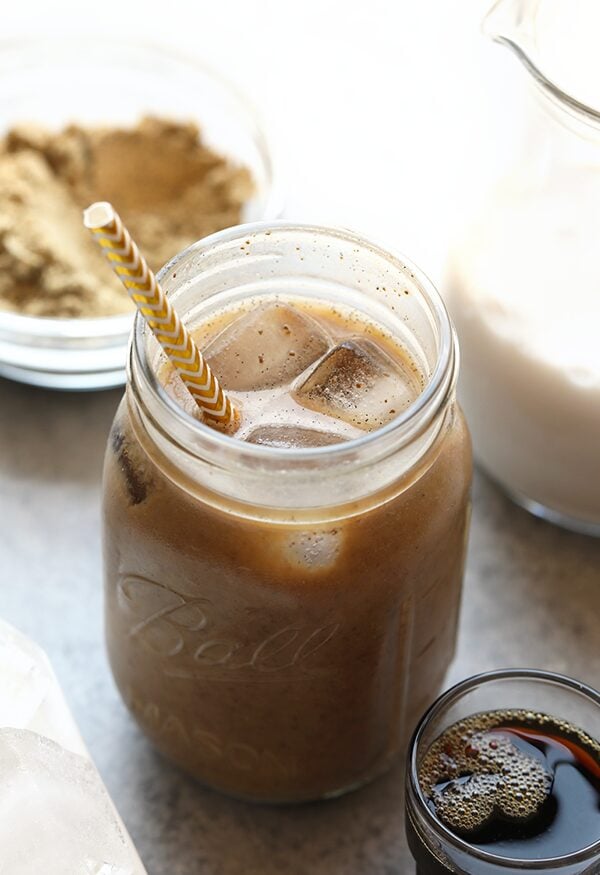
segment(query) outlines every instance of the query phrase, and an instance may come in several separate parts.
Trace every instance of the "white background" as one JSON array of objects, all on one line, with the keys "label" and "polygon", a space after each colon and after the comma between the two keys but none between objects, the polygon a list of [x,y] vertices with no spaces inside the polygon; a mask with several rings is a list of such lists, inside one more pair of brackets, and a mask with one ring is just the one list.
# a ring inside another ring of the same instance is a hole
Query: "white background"
[{"label": "white background", "polygon": [[369,234],[408,255],[438,282],[449,243],[469,212],[473,200],[508,153],[518,128],[526,76],[512,56],[480,34],[480,22],[492,0],[274,0],[164,0],[158,3],[106,0],[96,3],[67,0],[21,0],[9,3],[4,0],[1,18],[2,36],[86,34],[127,34],[177,47],[208,62],[245,89],[258,107],[278,143],[285,167],[287,218],[341,224]]}]

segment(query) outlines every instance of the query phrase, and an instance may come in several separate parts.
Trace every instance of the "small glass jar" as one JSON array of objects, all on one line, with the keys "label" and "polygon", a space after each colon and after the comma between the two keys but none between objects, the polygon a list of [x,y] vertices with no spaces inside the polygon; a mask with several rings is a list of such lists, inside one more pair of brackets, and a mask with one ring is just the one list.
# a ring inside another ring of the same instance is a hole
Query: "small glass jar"
[{"label": "small glass jar", "polygon": [[478,675],[459,683],[440,697],[422,719],[411,742],[408,756],[406,798],[406,826],[409,845],[417,864],[416,875],[517,875],[522,872],[535,872],[539,875],[594,875],[600,871],[600,838],[594,845],[564,856],[548,859],[510,860],[476,848],[447,829],[433,814],[420,788],[418,770],[422,758],[435,740],[452,724],[479,712],[520,709],[546,714],[577,727],[595,739],[600,738],[600,693],[575,680],[556,674],[539,670],[516,669],[491,672]]},{"label": "small glass jar", "polygon": [[105,462],[104,521],[107,640],[112,669],[123,697],[157,748],[205,783],[239,797],[272,802],[302,801],[339,794],[369,780],[389,767],[417,715],[435,697],[454,651],[468,521],[471,462],[469,436],[455,398],[457,351],[452,326],[436,290],[415,266],[346,231],[278,223],[241,226],[211,236],[180,254],[160,272],[161,281],[188,327],[204,322],[212,312],[254,296],[295,294],[357,309],[379,323],[410,351],[428,378],[427,386],[411,407],[381,429],[343,444],[306,449],[280,449],[245,443],[213,430],[186,414],[164,390],[157,376],[163,356],[143,320],[137,318],[130,354],[129,384],[111,433]]}]

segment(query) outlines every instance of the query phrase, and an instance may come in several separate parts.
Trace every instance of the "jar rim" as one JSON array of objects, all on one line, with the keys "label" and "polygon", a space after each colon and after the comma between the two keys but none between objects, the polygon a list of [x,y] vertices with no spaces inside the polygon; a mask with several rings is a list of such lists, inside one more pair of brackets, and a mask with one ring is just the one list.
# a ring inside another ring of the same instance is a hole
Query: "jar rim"
[{"label": "jar rim", "polygon": [[143,317],[136,313],[130,346],[129,367],[130,383],[135,369],[163,412],[173,416],[180,425],[190,430],[210,449],[242,455],[247,462],[279,464],[287,468],[310,466],[317,461],[336,465],[355,460],[357,452],[373,451],[376,455],[392,443],[394,449],[421,433],[447,401],[455,386],[458,368],[458,345],[453,325],[441,296],[428,276],[409,259],[398,253],[393,253],[371,240],[345,228],[277,220],[237,225],[205,237],[180,252],[161,269],[157,276],[159,283],[193,254],[202,254],[253,234],[282,231],[289,233],[308,234],[344,240],[366,249],[384,258],[400,271],[409,271],[430,308],[439,336],[439,346],[435,367],[425,388],[404,411],[382,427],[351,440],[331,445],[306,448],[277,448],[244,442],[208,426],[186,412],[166,391],[149,363],[144,342],[147,330]]},{"label": "jar rim", "polygon": [[515,668],[494,670],[473,675],[456,684],[440,696],[423,715],[416,728],[409,745],[407,780],[409,791],[407,801],[418,807],[418,813],[432,830],[453,848],[478,860],[500,868],[529,871],[556,869],[564,866],[588,861],[590,856],[600,853],[600,840],[568,854],[546,858],[527,859],[502,857],[476,847],[456,835],[434,816],[429,807],[422,791],[418,777],[417,752],[424,733],[432,721],[466,693],[482,685],[492,682],[506,680],[523,680],[540,681],[571,690],[581,695],[600,708],[600,692],[588,685],[566,675],[540,669]]}]

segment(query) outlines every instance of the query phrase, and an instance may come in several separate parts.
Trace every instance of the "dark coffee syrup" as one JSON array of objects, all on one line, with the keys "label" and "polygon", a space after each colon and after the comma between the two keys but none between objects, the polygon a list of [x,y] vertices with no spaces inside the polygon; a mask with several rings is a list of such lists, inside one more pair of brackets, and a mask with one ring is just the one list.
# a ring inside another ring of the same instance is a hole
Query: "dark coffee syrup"
[{"label": "dark coffee syrup", "polygon": [[[506,859],[536,860],[568,855],[600,841],[600,747],[579,730],[561,721],[555,721],[543,715],[543,722],[526,724],[522,719],[510,720],[519,712],[496,712],[497,720],[490,723],[491,712],[474,716],[448,729],[431,747],[420,770],[430,810],[450,830],[473,846]],[[531,794],[535,795],[535,804],[531,805]]]}]

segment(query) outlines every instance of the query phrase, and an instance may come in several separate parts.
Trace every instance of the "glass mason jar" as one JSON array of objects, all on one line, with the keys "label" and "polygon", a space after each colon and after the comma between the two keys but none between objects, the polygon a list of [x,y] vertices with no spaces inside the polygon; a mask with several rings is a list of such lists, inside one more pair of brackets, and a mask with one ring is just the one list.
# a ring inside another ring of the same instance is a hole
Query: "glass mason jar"
[{"label": "glass mason jar", "polygon": [[593,37],[596,81],[600,81],[600,63],[595,40],[600,19],[598,3],[565,3],[560,0],[499,0],[484,23],[488,34],[517,53],[533,85],[521,152],[509,173],[490,192],[471,226],[451,253],[444,293],[461,342],[462,363],[459,396],[471,428],[476,459],[516,501],[534,513],[566,527],[600,535],[600,345],[597,338],[600,319],[597,242],[600,219],[600,107],[587,104],[586,78],[576,77],[577,53],[584,54],[586,31],[576,14],[593,13],[597,24],[590,23],[588,41]]},{"label": "glass mason jar", "polygon": [[137,318],[130,351],[129,382],[113,426],[106,455],[104,487],[104,530],[107,640],[112,669],[124,699],[151,740],[167,756],[207,784],[239,797],[275,802],[308,800],[338,794],[364,783],[386,769],[401,748],[408,729],[439,689],[454,649],[467,533],[471,471],[470,442],[455,396],[457,351],[453,329],[437,291],[415,266],[346,231],[277,223],[241,226],[215,234],[184,251],[164,268],[159,278],[185,322],[193,328],[220,308],[251,297],[292,293],[358,309],[390,331],[419,362],[429,379],[424,391],[405,412],[379,430],[343,444],[306,449],[280,449],[245,443],[209,428],[184,412],[164,390],[158,377],[163,354],[142,319]]},{"label": "glass mason jar", "polygon": [[534,872],[538,875],[596,875],[600,870],[600,837],[593,845],[559,857],[528,859],[508,859],[475,847],[446,828],[432,812],[420,788],[418,772],[422,758],[435,740],[451,725],[474,714],[489,711],[521,709],[550,715],[582,730],[594,739],[600,739],[600,693],[584,684],[558,674],[532,669],[508,669],[478,675],[461,682],[441,696],[419,723],[409,748],[406,784],[406,826],[409,845],[416,862],[416,875],[514,875],[524,872]]}]

